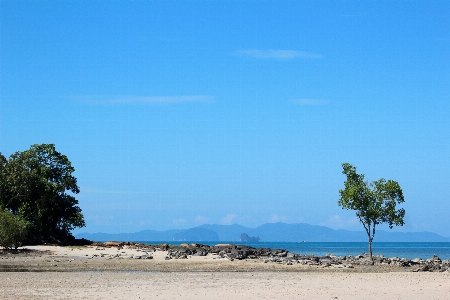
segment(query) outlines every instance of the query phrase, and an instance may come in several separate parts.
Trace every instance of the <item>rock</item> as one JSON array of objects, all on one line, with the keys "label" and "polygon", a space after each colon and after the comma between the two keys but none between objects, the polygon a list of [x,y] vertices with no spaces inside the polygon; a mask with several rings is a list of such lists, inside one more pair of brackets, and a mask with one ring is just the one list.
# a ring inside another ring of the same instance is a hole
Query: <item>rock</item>
[{"label": "rock", "polygon": [[441,260],[438,256],[434,255],[433,256],[431,259],[436,262],[437,260],[437,262],[441,262]]},{"label": "rock", "polygon": [[157,248],[158,248],[163,251],[167,251],[169,249],[169,245],[166,243],[158,245],[157,244]]},{"label": "rock", "polygon": [[236,245],[228,244],[216,244],[215,247],[232,247],[233,245],[233,247]]},{"label": "rock", "polygon": [[108,247],[119,247],[123,244],[121,242],[109,241],[110,242],[105,242],[104,241],[103,246]]},{"label": "rock", "polygon": [[251,237],[247,234],[246,233],[242,233],[240,236],[240,241],[243,242],[259,242],[260,240],[260,238],[258,237]]},{"label": "rock", "polygon": [[321,258],[320,261],[321,264],[331,264],[332,261],[331,258],[325,257],[326,258]]},{"label": "rock", "polygon": [[193,255],[196,256],[206,256],[207,254],[207,252],[202,249],[197,249]]}]

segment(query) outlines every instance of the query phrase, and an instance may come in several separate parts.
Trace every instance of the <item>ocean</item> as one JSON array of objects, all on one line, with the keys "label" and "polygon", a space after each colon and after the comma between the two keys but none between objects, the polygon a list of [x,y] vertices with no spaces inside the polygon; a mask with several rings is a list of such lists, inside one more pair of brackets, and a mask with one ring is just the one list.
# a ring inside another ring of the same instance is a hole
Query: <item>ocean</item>
[{"label": "ocean", "polygon": [[[327,254],[333,254],[339,256],[359,255],[363,253],[368,253],[368,244],[363,242],[274,242],[259,242],[255,243],[235,242],[226,242],[222,241],[218,242],[193,242],[189,241],[175,242],[160,242],[150,241],[152,242],[139,241],[139,243],[144,243],[153,245],[162,243],[166,243],[174,245],[179,245],[183,243],[197,243],[207,245],[214,245],[227,243],[241,245],[245,245],[258,248],[284,249],[297,254],[308,255],[312,254],[318,256],[324,256]],[[372,247],[374,255],[383,255],[386,257],[395,257],[412,259],[417,258],[426,259],[436,255],[441,259],[450,259],[450,243],[444,242],[433,243],[419,242],[373,242]]]}]

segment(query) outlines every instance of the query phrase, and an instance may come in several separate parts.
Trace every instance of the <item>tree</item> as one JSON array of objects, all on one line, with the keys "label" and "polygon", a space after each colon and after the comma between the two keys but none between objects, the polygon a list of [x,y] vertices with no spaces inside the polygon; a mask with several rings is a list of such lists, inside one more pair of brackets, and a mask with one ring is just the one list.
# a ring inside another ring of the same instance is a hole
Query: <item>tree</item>
[{"label": "tree", "polygon": [[368,237],[370,259],[372,260],[372,243],[376,230],[377,224],[387,223],[392,230],[393,225],[400,226],[404,226],[405,209],[396,209],[396,204],[405,202],[402,190],[397,181],[381,179],[368,184],[364,179],[364,174],[357,174],[355,167],[348,163],[342,163],[343,173],[348,177],[344,184],[345,188],[339,191],[341,197],[338,203],[343,209],[347,209],[356,210],[356,215],[364,227]]},{"label": "tree", "polygon": [[51,238],[64,239],[71,236],[70,231],[76,227],[86,226],[80,208],[77,206],[78,202],[73,195],[79,193],[76,179],[72,174],[75,170],[66,156],[56,151],[54,144],[37,144],[31,146],[29,150],[12,154],[0,170],[1,181],[0,208],[5,208],[29,222],[29,235],[41,236],[45,239]]},{"label": "tree", "polygon": [[6,249],[16,249],[21,245],[23,241],[26,237],[26,233],[27,223],[25,220],[5,209],[0,209],[0,246]]},{"label": "tree", "polygon": [[8,187],[7,182],[6,171],[7,159],[0,152],[0,210],[4,209],[5,208],[5,204],[10,197],[8,194]]}]

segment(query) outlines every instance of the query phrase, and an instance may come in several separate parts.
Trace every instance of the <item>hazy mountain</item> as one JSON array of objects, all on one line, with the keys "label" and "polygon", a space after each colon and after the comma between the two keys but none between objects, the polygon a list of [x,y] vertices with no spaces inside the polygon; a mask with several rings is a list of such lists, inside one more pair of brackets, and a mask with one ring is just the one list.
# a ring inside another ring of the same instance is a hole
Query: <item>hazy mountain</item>
[{"label": "hazy mountain", "polygon": [[220,239],[218,233],[212,230],[206,229],[207,228],[195,227],[197,228],[193,228],[177,233],[173,236],[173,240],[176,241],[196,241],[200,242],[211,241],[219,241]]},{"label": "hazy mountain", "polygon": [[174,235],[184,230],[179,230],[175,229],[173,230],[162,231],[148,230],[144,230],[139,232],[133,233],[120,233],[116,234],[100,233],[81,233],[74,236],[77,238],[84,238],[95,241],[173,241]]},{"label": "hazy mountain", "polygon": [[[175,241],[196,241],[200,242],[215,241],[239,242],[239,238],[242,233],[246,233],[250,236],[260,237],[260,242],[299,242],[303,241],[312,242],[367,242],[367,234],[363,231],[334,230],[324,226],[318,226],[301,223],[292,224],[280,223],[267,223],[255,228],[250,228],[236,224],[230,225],[215,225],[207,224],[185,230],[168,230],[164,231],[146,230],[134,233],[104,234],[106,233],[81,233],[76,235],[77,238],[84,238],[96,241],[107,241],[111,240],[120,241],[164,241],[168,242]],[[375,242],[450,242],[450,238],[443,237],[434,233],[428,232],[393,232],[378,230],[375,236]]]},{"label": "hazy mountain", "polygon": [[217,232],[217,233],[219,237],[219,241],[239,241],[239,238],[242,233],[246,233],[250,235],[251,230],[253,230],[253,229],[236,224],[230,225],[218,225],[207,224],[199,226],[199,228],[203,228],[211,230]]}]

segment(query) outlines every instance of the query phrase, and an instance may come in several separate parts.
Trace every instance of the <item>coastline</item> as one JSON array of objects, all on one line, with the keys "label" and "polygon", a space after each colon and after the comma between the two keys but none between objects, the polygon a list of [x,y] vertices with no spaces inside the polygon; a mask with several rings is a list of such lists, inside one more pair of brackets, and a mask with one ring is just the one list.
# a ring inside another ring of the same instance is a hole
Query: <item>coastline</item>
[{"label": "coastline", "polygon": [[301,256],[282,249],[256,248],[231,244],[219,244],[215,246],[208,246],[197,244],[174,246],[164,244],[151,246],[142,244],[111,242],[83,246],[51,246],[47,245],[19,247],[18,251],[0,252],[0,271],[59,272],[84,271],[130,271],[153,272],[256,272],[330,272],[363,273],[414,272],[427,272],[450,273],[450,261],[435,257],[424,260],[409,260],[398,258],[387,258],[375,255],[372,263],[367,256],[351,256],[347,257],[327,256]]},{"label": "coastline", "polygon": [[[446,299],[450,293],[450,272],[413,272],[407,268],[398,266],[372,265],[356,265],[352,268],[335,268],[331,266],[275,263],[266,262],[262,259],[236,259],[222,258],[218,255],[190,256],[186,259],[167,259],[169,252],[163,249],[152,251],[140,249],[139,247],[122,245],[118,247],[88,246],[31,246],[21,247],[18,253],[9,252],[0,254],[0,278],[4,299],[132,299],[210,299],[220,297],[224,299],[300,299],[425,299]],[[152,259],[135,258],[134,257],[151,253]],[[110,258],[119,254],[122,258]]]}]

